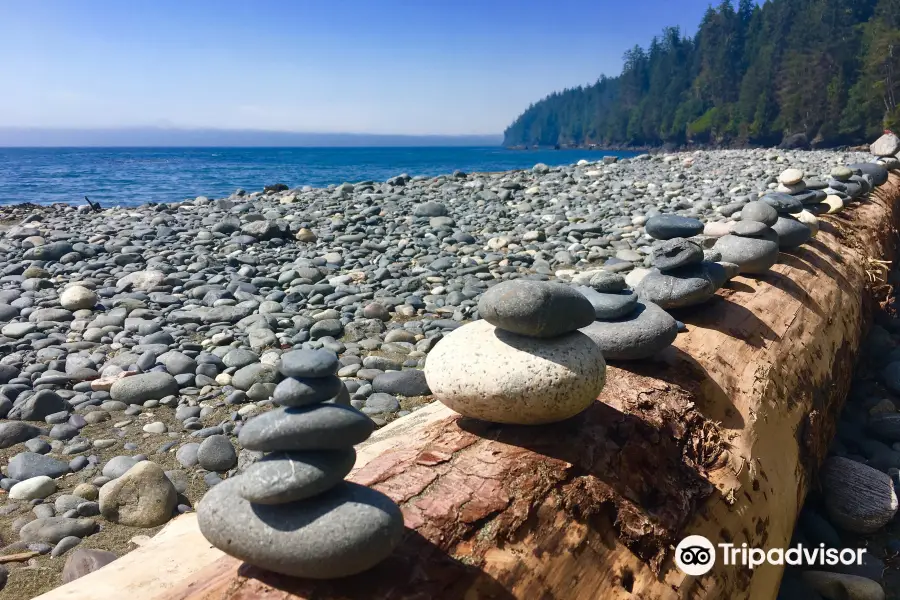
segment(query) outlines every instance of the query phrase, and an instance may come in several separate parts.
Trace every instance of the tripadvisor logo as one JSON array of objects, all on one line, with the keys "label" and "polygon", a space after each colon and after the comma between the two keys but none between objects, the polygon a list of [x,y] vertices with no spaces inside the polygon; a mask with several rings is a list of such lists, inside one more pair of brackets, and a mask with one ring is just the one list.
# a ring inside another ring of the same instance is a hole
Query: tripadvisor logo
[{"label": "tripadvisor logo", "polygon": [[[797,566],[802,565],[813,566],[862,565],[864,549],[843,548],[845,549],[826,548],[824,544],[814,547],[799,545],[789,548],[773,548],[768,550],[750,547],[745,543],[738,546],[732,543],[718,543],[718,554],[723,565],[748,567],[752,569],[766,563],[781,566],[786,565]],[[696,576],[704,575],[712,569],[716,562],[717,554],[716,547],[707,538],[697,535],[692,535],[683,539],[676,548],[675,557],[676,566],[687,575]]]}]

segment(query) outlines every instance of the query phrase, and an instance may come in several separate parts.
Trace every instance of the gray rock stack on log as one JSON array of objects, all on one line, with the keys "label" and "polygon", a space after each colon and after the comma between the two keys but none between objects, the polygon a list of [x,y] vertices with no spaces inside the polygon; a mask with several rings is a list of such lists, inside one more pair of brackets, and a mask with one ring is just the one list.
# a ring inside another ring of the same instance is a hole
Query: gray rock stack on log
[{"label": "gray rock stack on log", "polygon": [[524,280],[511,280],[497,284],[482,295],[477,308],[482,320],[467,324],[446,335],[429,354],[424,369],[426,379],[435,398],[464,416],[500,423],[530,425],[561,421],[582,412],[595,401],[605,384],[605,362],[599,347],[577,330],[595,320],[594,308],[589,301],[570,286],[556,282]]},{"label": "gray rock stack on log", "polygon": [[[594,306],[596,321],[579,329],[599,347],[606,360],[638,360],[652,357],[668,346],[675,340],[678,330],[677,322],[664,310],[652,302],[637,298],[637,294],[627,290],[625,280],[620,274],[607,274],[590,279],[591,288],[578,287]],[[615,307],[615,312],[609,309]]]},{"label": "gray rock stack on log", "polygon": [[338,356],[328,350],[295,350],[283,354],[278,369],[285,378],[277,387],[272,398],[282,407],[249,420],[239,433],[239,441],[246,450],[272,452],[237,475],[211,489],[198,504],[198,520],[203,535],[217,548],[250,564],[290,576],[319,579],[339,578],[366,571],[387,557],[400,542],[403,532],[403,517],[398,506],[385,494],[342,480],[352,469],[356,457],[353,446],[367,439],[374,429],[374,422],[356,409],[326,401],[333,400],[343,387],[337,376]]},{"label": "gray rock stack on log", "polygon": [[697,305],[707,301],[715,295],[716,290],[726,283],[729,277],[728,272],[723,266],[704,259],[704,252],[700,245],[688,239],[705,231],[703,223],[696,219],[675,215],[658,215],[649,219],[645,226],[646,233],[662,243],[655,246],[650,255],[652,269],[635,287],[635,291],[641,300],[653,303],[664,309],[680,308]]}]

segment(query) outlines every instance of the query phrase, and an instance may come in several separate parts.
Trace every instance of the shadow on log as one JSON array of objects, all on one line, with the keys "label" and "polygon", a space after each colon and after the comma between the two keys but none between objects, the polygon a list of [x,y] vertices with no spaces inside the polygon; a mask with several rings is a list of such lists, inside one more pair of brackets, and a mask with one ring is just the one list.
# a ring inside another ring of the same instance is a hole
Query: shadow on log
[{"label": "shadow on log", "polygon": [[[769,548],[787,546],[806,491],[817,484],[812,475],[825,456],[874,305],[866,272],[870,258],[894,258],[895,201],[900,199],[900,176],[893,176],[865,202],[838,215],[822,216],[819,237],[782,258],[772,271],[758,278],[737,277],[709,304],[676,313],[688,329],[654,361],[610,365],[601,401],[570,421],[534,428],[493,425],[465,419],[436,403],[384,428],[359,448],[357,466],[349,479],[385,492],[402,506],[407,528],[406,538],[394,556],[371,571],[339,582],[307,582],[264,573],[228,556],[193,566],[193,575],[182,581],[149,576],[140,581],[163,599],[209,600],[330,598],[577,599],[775,598],[782,568],[765,565],[752,570],[719,564],[703,577],[688,577],[674,567],[672,552],[681,537],[695,533],[714,541]],[[141,561],[147,565],[164,553],[190,563],[191,547],[151,543],[119,561]],[[103,575],[103,570],[83,578],[80,590],[65,585],[43,598],[90,598],[90,579]],[[133,600],[155,597],[136,589],[135,574],[121,593]],[[209,547],[196,532],[194,547]]]}]

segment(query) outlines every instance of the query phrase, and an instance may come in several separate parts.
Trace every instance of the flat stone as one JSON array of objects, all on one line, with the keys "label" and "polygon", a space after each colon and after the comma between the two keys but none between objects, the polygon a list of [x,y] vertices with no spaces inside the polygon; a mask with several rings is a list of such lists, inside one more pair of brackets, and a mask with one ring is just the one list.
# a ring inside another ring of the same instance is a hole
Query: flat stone
[{"label": "flat stone", "polygon": [[778,260],[779,247],[777,242],[759,238],[745,237],[733,235],[727,235],[717,240],[713,248],[721,254],[723,262],[738,264],[741,273],[754,274],[760,274],[769,270]]},{"label": "flat stone", "polygon": [[40,454],[29,452],[22,452],[13,457],[10,461],[6,471],[6,474],[13,479],[23,481],[40,476],[45,476],[54,479],[63,475],[70,471],[69,464],[60,460]]},{"label": "flat stone", "polygon": [[723,267],[716,263],[702,263],[698,265],[694,265],[673,270],[663,273],[652,273],[645,278],[635,290],[638,296],[643,300],[651,302],[664,309],[680,308],[697,305],[707,301],[715,295],[716,290],[728,280],[727,275]]},{"label": "flat stone", "polygon": [[650,257],[651,265],[663,272],[695,264],[700,264],[703,260],[703,250],[698,244],[682,238],[674,238],[663,242],[652,250]]},{"label": "flat stone", "polygon": [[284,575],[314,579],[330,579],[352,575],[369,569],[390,555],[404,536],[403,516],[396,504],[380,492],[346,481],[325,493],[301,501],[276,505],[252,504],[240,496],[240,480],[235,478],[227,480],[211,489],[200,502],[198,508],[198,521],[202,534],[217,548],[247,563]]},{"label": "flat stone", "polygon": [[308,407],[293,407],[276,409],[252,418],[243,425],[238,436],[239,443],[245,449],[263,451],[317,450],[338,449],[357,444],[367,439],[374,429],[374,423],[365,415],[354,409],[332,404],[321,404]]},{"label": "flat stone", "polygon": [[584,296],[586,297],[593,307],[596,319],[614,319],[622,317],[629,314],[634,311],[638,298],[637,294],[629,290],[613,293],[600,293],[591,288],[584,286],[576,286],[575,289]]},{"label": "flat stone", "polygon": [[342,384],[341,379],[334,375],[314,378],[310,377],[299,378],[291,377],[282,380],[275,388],[272,398],[275,402],[283,406],[305,406],[323,402],[336,396],[340,391]]},{"label": "flat stone", "polygon": [[803,171],[795,168],[790,168],[783,171],[778,177],[778,181],[784,185],[789,186],[797,185],[802,182],[804,175]]},{"label": "flat stone", "polygon": [[46,433],[41,428],[25,423],[17,421],[0,422],[0,449],[8,448],[16,444],[24,442]]},{"label": "flat stone", "polygon": [[68,536],[59,541],[54,547],[50,553],[51,557],[56,558],[62,556],[74,548],[82,542],[81,538],[74,536]]},{"label": "flat stone", "polygon": [[741,221],[752,221],[759,222],[770,227],[775,224],[778,218],[778,211],[771,204],[760,201],[752,201],[745,205],[741,210]]},{"label": "flat stone", "polygon": [[620,319],[608,321],[597,321],[579,331],[586,335],[600,348],[603,355],[607,360],[639,360],[653,357],[673,342],[677,336],[678,331],[677,322],[665,311],[651,302],[639,301],[633,314]]},{"label": "flat stone", "polygon": [[780,214],[796,214],[803,210],[803,205],[801,201],[786,193],[780,192],[770,192],[761,197],[760,201],[770,205]]},{"label": "flat stone", "polygon": [[772,228],[779,235],[779,249],[784,250],[790,250],[798,247],[811,239],[812,233],[808,226],[794,218],[779,217],[778,221]]},{"label": "flat stone", "polygon": [[132,527],[150,528],[164,524],[170,519],[177,503],[177,492],[161,467],[150,461],[141,461],[120,477],[106,484],[100,490],[99,497],[100,513],[109,521]]},{"label": "flat stone", "polygon": [[110,389],[112,400],[119,401],[129,404],[142,404],[148,400],[161,399],[167,396],[178,394],[178,385],[175,379],[171,374],[162,372],[153,372],[134,375],[117,380]]},{"label": "flat stone", "polygon": [[832,456],[825,461],[821,470],[825,503],[830,520],[838,526],[849,531],[862,534],[875,532],[888,523],[896,514],[898,507],[898,499],[891,478],[886,474],[871,467],[843,457]]},{"label": "flat stone", "polygon": [[262,459],[250,465],[238,478],[240,482],[239,492],[243,498],[251,502],[261,504],[280,504],[300,500],[321,494],[341,482],[354,466],[356,454],[352,447],[338,450],[297,452],[278,452],[269,454]]},{"label": "flat stone", "polygon": [[213,435],[206,438],[200,445],[198,449],[198,461],[200,466],[209,471],[224,472],[234,467],[237,463],[237,453],[229,438],[223,435]]},{"label": "flat stone", "polygon": [[430,388],[436,399],[465,416],[501,423],[538,424],[564,420],[581,412],[595,400],[605,384],[605,365],[599,349],[585,336],[578,332],[549,339],[530,338],[505,331],[483,320],[464,325],[445,336],[427,356],[424,372]]},{"label": "flat stone", "polygon": [[591,276],[586,284],[598,292],[605,293],[613,293],[625,290],[627,286],[624,276],[618,273],[606,272],[600,272]]},{"label": "flat stone", "polygon": [[96,522],[88,518],[48,517],[32,521],[23,526],[19,533],[20,539],[25,542],[41,542],[54,545],[64,538],[71,536],[83,538],[93,534],[97,528]]},{"label": "flat stone", "polygon": [[668,240],[674,238],[682,238],[691,237],[702,233],[704,226],[702,222],[697,219],[675,215],[666,214],[652,217],[645,223],[645,230],[647,234],[656,239],[661,240]]},{"label": "flat stone", "polygon": [[378,393],[394,394],[406,397],[425,396],[431,394],[424,372],[417,369],[410,369],[401,371],[391,371],[379,374],[373,379],[372,384],[373,390]]},{"label": "flat stone", "polygon": [[870,175],[873,179],[876,186],[880,186],[887,182],[888,176],[888,171],[881,165],[874,163],[856,163],[847,166],[852,170],[861,172],[865,175]]},{"label": "flat stone", "polygon": [[21,481],[13,486],[9,491],[9,498],[15,500],[30,500],[46,498],[56,492],[57,488],[55,481],[50,477],[42,475]]},{"label": "flat stone", "polygon": [[502,282],[494,286],[482,295],[478,304],[478,310],[481,317],[489,323],[500,329],[525,336],[540,338],[552,338],[572,332],[594,320],[594,309],[586,298],[569,286],[556,282],[524,280],[513,280]]},{"label": "flat stone", "polygon": [[112,562],[117,558],[116,554],[106,551],[94,549],[81,548],[77,548],[69,553],[62,572],[62,584],[68,583],[95,571]]},{"label": "flat stone", "polygon": [[279,373],[275,366],[259,363],[253,363],[238,370],[232,377],[232,384],[236,389],[246,391],[250,390],[255,384],[260,383],[264,384],[277,382],[279,378]]},{"label": "flat stone", "polygon": [[104,466],[102,470],[102,475],[111,479],[117,479],[123,475],[140,462],[138,459],[130,456],[115,456],[108,461]]}]

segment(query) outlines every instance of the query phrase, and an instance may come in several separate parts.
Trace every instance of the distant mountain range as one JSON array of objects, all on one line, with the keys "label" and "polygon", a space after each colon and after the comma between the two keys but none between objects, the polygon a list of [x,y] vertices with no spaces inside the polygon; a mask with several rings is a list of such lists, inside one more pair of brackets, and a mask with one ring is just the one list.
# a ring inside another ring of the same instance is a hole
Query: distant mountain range
[{"label": "distant mountain range", "polygon": [[400,135],[333,133],[308,133],[253,130],[193,129],[140,127],[97,129],[0,127],[0,147],[362,147],[385,146],[395,147],[460,146],[500,146],[502,135],[463,135],[457,136],[435,135]]}]

